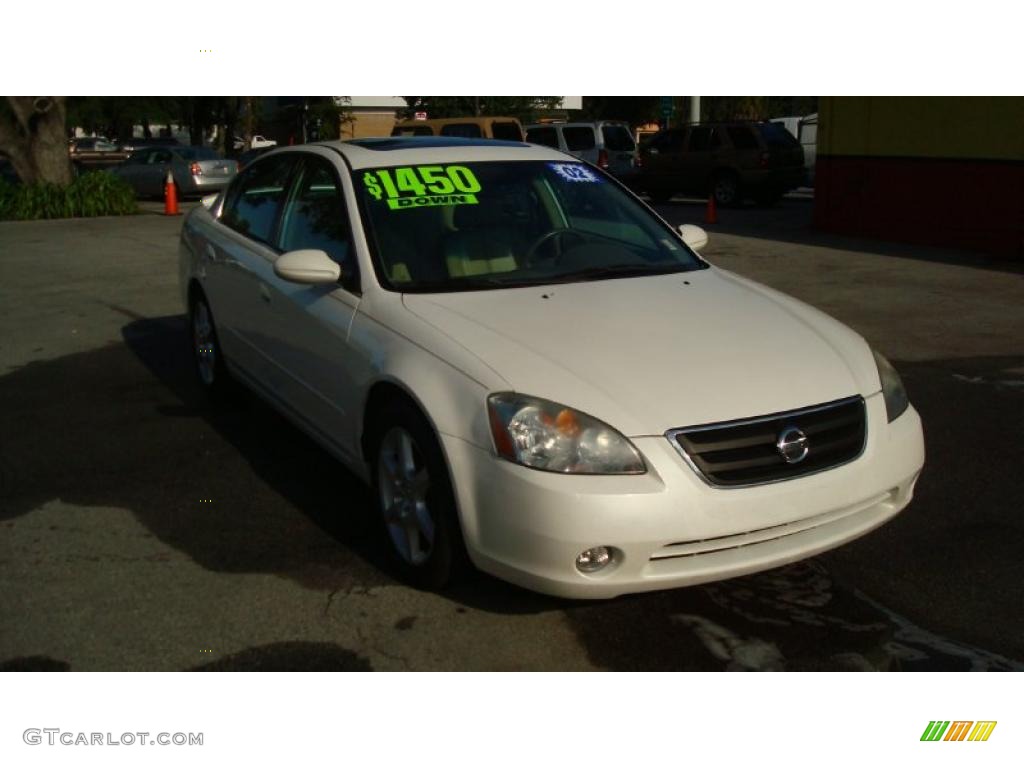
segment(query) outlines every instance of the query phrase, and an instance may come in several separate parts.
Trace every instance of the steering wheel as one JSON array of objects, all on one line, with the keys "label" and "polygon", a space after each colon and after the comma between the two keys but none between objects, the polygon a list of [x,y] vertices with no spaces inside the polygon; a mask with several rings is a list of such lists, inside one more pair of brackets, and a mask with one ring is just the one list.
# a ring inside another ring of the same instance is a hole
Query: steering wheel
[{"label": "steering wheel", "polygon": [[[581,242],[586,242],[587,238],[578,231],[571,229],[555,229],[547,232],[539,237],[530,245],[525,254],[524,259],[525,264],[528,268],[533,265],[535,253],[549,240],[556,239],[560,241],[561,236],[566,235],[570,235],[576,238]],[[561,257],[563,250],[559,245],[553,259],[553,263],[557,264]]]}]

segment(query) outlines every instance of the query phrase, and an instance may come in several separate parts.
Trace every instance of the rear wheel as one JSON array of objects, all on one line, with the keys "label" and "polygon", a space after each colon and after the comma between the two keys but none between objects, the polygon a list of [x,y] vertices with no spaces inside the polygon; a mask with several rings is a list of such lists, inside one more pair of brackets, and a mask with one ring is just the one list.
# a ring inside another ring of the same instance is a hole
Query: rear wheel
[{"label": "rear wheel", "polygon": [[376,503],[396,567],[405,580],[421,588],[440,589],[461,571],[467,562],[455,505],[455,499],[448,471],[440,445],[429,423],[411,404],[396,400],[376,416],[369,445]]},{"label": "rear wheel", "polygon": [[189,317],[191,348],[196,374],[201,386],[211,400],[223,400],[229,392],[232,383],[228,374],[219,342],[212,312],[205,296],[198,289],[191,300]]},{"label": "rear wheel", "polygon": [[712,182],[712,187],[711,194],[714,196],[716,204],[724,207],[737,206],[742,201],[740,184],[738,176],[734,173],[730,171],[725,171],[717,173]]}]

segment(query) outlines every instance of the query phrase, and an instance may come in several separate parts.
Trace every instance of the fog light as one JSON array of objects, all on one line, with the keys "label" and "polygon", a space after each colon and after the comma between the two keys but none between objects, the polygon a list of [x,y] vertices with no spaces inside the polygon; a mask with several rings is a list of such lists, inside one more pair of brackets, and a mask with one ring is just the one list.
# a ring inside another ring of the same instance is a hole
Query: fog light
[{"label": "fog light", "polygon": [[603,546],[599,546],[583,551],[576,559],[576,566],[579,571],[586,573],[592,573],[601,570],[612,562],[613,558],[612,551],[609,547]]}]

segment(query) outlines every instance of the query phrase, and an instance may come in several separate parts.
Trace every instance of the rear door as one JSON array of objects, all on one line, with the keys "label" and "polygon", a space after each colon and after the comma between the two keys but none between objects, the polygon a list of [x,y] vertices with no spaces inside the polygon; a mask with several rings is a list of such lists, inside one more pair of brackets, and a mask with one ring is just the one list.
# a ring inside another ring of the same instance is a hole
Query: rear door
[{"label": "rear door", "polygon": [[139,190],[140,195],[153,196],[162,196],[167,173],[171,168],[173,156],[169,150],[161,148],[155,148],[148,156],[146,164],[140,173]]},{"label": "rear door", "polygon": [[702,193],[708,189],[712,172],[716,166],[718,158],[714,155],[720,151],[722,143],[717,127],[705,125],[697,125],[690,128],[685,152],[680,156],[680,175],[684,182],[684,191],[690,193]]},{"label": "rear door", "polygon": [[273,273],[273,264],[277,257],[276,233],[289,182],[298,158],[297,152],[260,158],[247,167],[229,188],[214,238],[207,244],[205,256],[207,276],[203,284],[210,302],[225,355],[270,389],[281,388],[280,377],[269,363],[268,341],[263,332],[267,324],[264,318],[270,298],[266,286]]},{"label": "rear door", "polygon": [[115,169],[116,175],[125,180],[133,189],[138,197],[142,195],[141,186],[144,173],[149,160],[149,154],[154,150],[143,149],[134,153]]},{"label": "rear door", "polygon": [[602,138],[602,143],[608,155],[608,170],[612,173],[619,176],[626,175],[632,172],[635,166],[636,144],[630,131],[626,125],[611,123],[604,123],[599,128]]},{"label": "rear door", "polygon": [[753,125],[746,125],[740,124],[727,126],[724,130],[732,147],[731,153],[732,165],[743,171],[757,170],[760,166],[762,149]]},{"label": "rear door", "polygon": [[653,137],[647,148],[642,169],[643,176],[660,187],[675,191],[682,188],[680,178],[682,153],[685,145],[686,134],[685,129],[668,129],[660,132]]}]

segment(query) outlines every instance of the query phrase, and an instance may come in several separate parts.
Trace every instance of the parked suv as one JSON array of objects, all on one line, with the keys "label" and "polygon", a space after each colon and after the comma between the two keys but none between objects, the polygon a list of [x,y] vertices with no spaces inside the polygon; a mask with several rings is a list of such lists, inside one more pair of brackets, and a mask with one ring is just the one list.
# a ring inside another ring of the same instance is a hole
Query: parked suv
[{"label": "parked suv", "polygon": [[660,131],[645,148],[640,172],[634,184],[638,191],[645,192],[655,201],[665,201],[677,193],[704,195],[713,194],[718,205],[739,205],[748,196],[760,204],[772,204],[785,193],[801,185],[803,181],[803,150],[798,141],[782,126],[774,123],[724,122],[698,124]]},{"label": "parked suv", "polygon": [[595,122],[534,124],[526,127],[526,141],[560,150],[608,171],[620,179],[627,180],[636,173],[637,157],[637,146],[628,124],[614,121],[597,121]]}]

